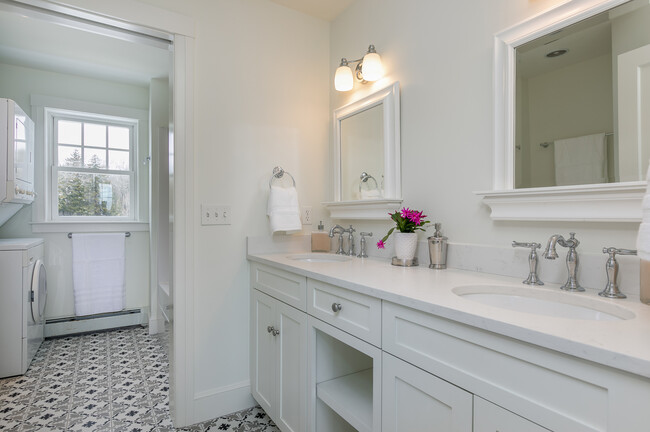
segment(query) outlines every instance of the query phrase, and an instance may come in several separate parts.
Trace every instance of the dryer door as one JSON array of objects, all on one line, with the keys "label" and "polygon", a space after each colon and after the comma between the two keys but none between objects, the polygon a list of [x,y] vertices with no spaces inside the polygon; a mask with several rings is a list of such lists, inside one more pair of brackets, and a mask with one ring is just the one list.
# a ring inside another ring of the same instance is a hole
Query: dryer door
[{"label": "dryer door", "polygon": [[39,323],[43,320],[47,297],[47,283],[46,270],[42,259],[38,259],[34,267],[34,272],[32,277],[31,290],[31,309],[32,317],[35,323]]}]

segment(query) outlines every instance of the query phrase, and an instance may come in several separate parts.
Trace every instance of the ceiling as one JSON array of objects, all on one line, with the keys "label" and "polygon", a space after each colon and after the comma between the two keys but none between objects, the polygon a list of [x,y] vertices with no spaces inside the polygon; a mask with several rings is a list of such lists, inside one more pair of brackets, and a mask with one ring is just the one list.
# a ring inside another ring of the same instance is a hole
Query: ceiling
[{"label": "ceiling", "polygon": [[0,63],[9,64],[136,85],[148,86],[151,79],[167,77],[171,62],[171,52],[165,43],[135,36],[115,37],[115,32],[92,29],[82,30],[72,27],[69,21],[59,20],[55,22],[47,21],[33,14],[21,14],[14,11],[0,9]]},{"label": "ceiling", "polygon": [[354,0],[269,0],[273,2],[306,14],[315,17],[323,19],[327,21],[331,21],[347,8]]}]

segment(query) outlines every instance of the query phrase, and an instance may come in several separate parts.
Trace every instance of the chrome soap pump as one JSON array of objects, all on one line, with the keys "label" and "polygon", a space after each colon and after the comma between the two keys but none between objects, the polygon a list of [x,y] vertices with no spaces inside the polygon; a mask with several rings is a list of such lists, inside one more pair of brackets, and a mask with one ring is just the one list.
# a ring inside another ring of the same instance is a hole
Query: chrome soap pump
[{"label": "chrome soap pump", "polygon": [[440,231],[441,225],[440,223],[434,223],[435,230],[434,235],[428,238],[429,247],[430,263],[429,268],[436,269],[446,269],[447,242],[448,238],[442,235]]}]

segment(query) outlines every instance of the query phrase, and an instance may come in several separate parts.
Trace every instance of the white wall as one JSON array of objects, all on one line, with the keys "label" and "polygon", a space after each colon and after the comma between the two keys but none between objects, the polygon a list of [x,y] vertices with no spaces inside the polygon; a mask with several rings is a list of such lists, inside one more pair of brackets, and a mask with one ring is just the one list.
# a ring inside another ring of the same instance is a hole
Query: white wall
[{"label": "white wall", "polygon": [[[30,95],[35,94],[67,98],[148,110],[149,97],[147,88],[116,83],[4,64],[0,64],[0,96],[14,99],[27,113],[31,112]],[[0,238],[40,237],[45,239],[45,257],[48,276],[48,299],[45,314],[47,319],[74,315],[74,302],[72,280],[72,259],[71,242],[66,233],[44,233],[32,234],[30,222],[32,221],[32,205],[22,207],[20,211],[0,228]],[[126,274],[127,308],[149,306],[149,247],[148,232],[134,232],[126,242]],[[37,168],[43,156],[43,144],[37,142],[35,152],[36,164]],[[140,173],[143,181],[141,190],[147,191],[148,185],[146,170]],[[148,142],[141,143],[141,154],[147,154]],[[149,199],[145,193],[142,199]]]},{"label": "white wall", "polygon": [[[193,175],[196,188],[194,195],[195,261],[188,270],[194,273],[195,283],[193,325],[195,332],[192,357],[194,361],[194,419],[211,418],[237,406],[236,396],[245,393],[247,402],[251,404],[249,384],[249,277],[245,246],[246,235],[270,235],[266,213],[269,179],[274,166],[280,165],[295,178],[301,204],[314,207],[314,221],[325,218],[319,203],[327,198],[329,117],[328,84],[331,76],[329,69],[329,23],[263,0],[209,1],[146,0],[152,4],[195,18],[194,135],[195,167]],[[200,226],[200,210],[201,203],[231,205],[233,224],[224,226]],[[304,232],[311,231],[316,226],[308,226]]]},{"label": "white wall", "polygon": [[[531,187],[555,186],[554,146],[542,147],[538,144],[545,142],[552,142],[558,139],[568,138],[600,133],[613,133],[613,108],[611,55],[607,54],[527,79],[528,115],[529,170],[530,168]],[[608,175],[613,175],[613,151],[612,156],[608,158]]]},{"label": "white wall", "polygon": [[[330,109],[334,109],[353,99],[366,95],[374,87],[357,84],[349,93],[338,93],[333,88],[333,73],[342,56],[353,57],[362,55],[369,44],[374,44],[384,63],[387,76],[379,86],[396,80],[401,82],[401,109],[402,177],[404,204],[412,208],[423,209],[433,220],[442,222],[444,234],[453,242],[508,246],[512,240],[545,242],[551,234],[575,231],[580,242],[579,252],[599,253],[603,246],[634,248],[638,224],[631,223],[551,222],[495,222],[490,219],[489,210],[472,191],[489,190],[492,184],[493,80],[493,34],[561,3],[557,0],[433,1],[411,0],[359,0],[332,22],[330,62]],[[353,222],[357,228],[374,232],[374,241],[382,237],[390,226],[389,222]],[[541,262],[539,266],[565,266],[563,260]]]}]

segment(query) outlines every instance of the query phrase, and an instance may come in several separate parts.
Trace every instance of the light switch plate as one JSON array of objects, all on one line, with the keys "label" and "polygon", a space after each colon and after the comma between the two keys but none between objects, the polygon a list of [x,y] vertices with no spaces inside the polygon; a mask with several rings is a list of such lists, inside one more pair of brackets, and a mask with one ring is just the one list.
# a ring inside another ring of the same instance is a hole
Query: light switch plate
[{"label": "light switch plate", "polygon": [[212,205],[203,204],[201,207],[201,225],[227,225],[231,224],[231,206],[227,205]]}]

